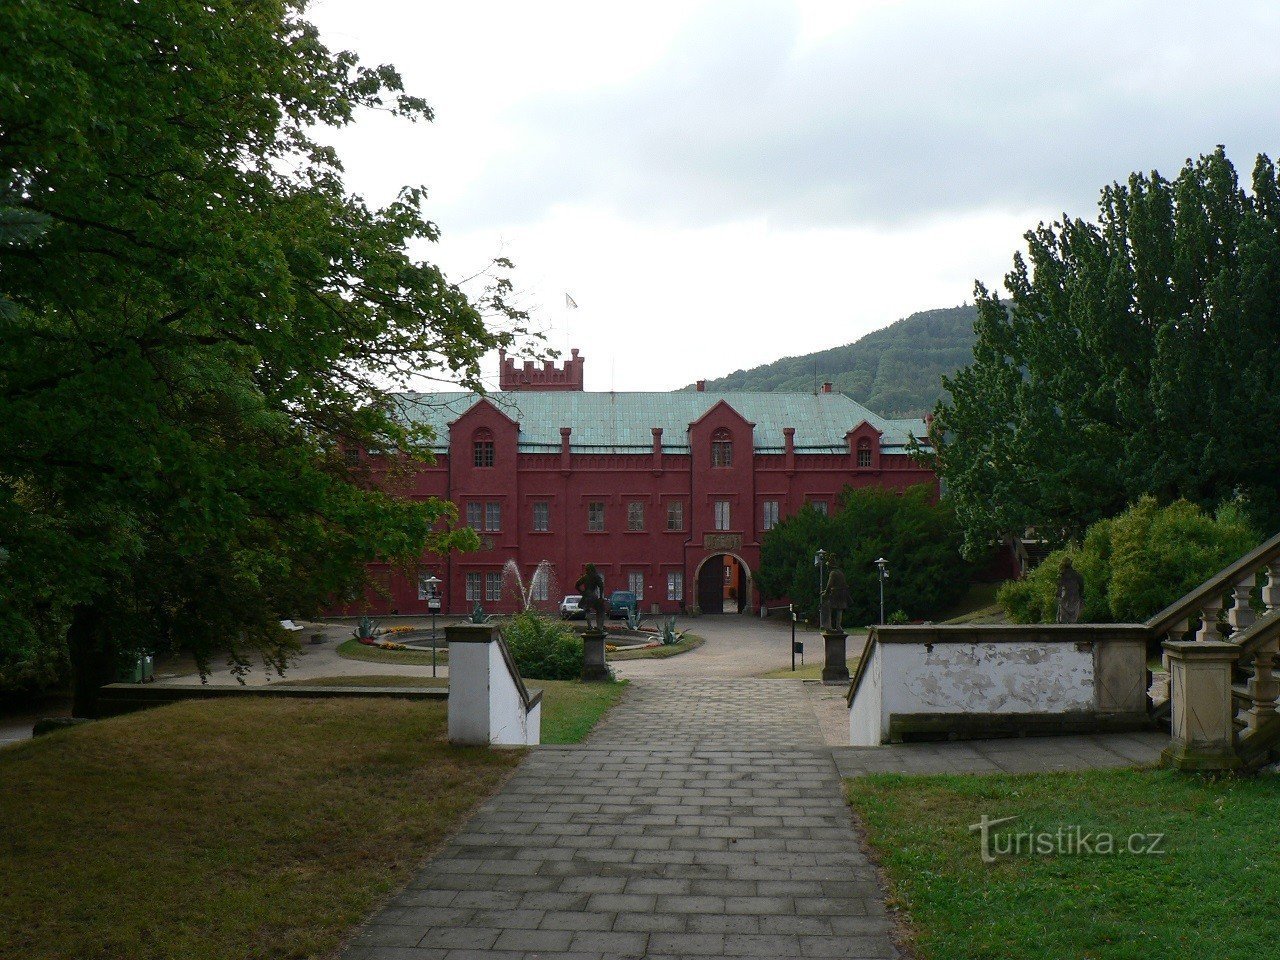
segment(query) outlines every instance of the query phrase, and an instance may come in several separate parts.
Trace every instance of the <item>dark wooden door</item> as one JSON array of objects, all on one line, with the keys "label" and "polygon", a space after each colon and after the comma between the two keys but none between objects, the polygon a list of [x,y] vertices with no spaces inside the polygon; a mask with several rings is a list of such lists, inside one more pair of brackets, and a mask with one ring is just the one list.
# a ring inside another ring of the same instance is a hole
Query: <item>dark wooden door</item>
[{"label": "dark wooden door", "polygon": [[722,614],[724,609],[724,586],[725,568],[723,556],[710,557],[703,565],[698,576],[698,604],[702,614]]}]

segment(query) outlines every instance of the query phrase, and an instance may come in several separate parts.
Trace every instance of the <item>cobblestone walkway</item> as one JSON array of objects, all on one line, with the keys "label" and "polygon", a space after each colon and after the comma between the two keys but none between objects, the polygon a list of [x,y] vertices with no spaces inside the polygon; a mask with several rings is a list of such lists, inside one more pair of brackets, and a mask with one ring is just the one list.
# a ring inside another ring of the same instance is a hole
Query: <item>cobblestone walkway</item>
[{"label": "cobblestone walkway", "polygon": [[823,746],[811,705],[798,684],[748,680],[711,681],[639,680],[584,746],[536,749],[504,789],[492,798],[410,886],[360,934],[345,956],[350,960],[466,960],[476,958],[769,957],[895,958],[881,893],[852,826],[830,749]]}]

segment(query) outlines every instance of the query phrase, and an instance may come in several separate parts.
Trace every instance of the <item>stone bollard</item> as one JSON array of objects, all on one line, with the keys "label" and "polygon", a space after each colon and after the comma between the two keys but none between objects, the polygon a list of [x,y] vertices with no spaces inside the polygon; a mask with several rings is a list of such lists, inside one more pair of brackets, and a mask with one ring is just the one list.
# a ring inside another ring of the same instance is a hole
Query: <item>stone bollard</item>
[{"label": "stone bollard", "polygon": [[606,682],[611,679],[606,662],[605,653],[605,642],[606,634],[600,631],[588,630],[583,634],[584,648],[584,661],[581,678],[583,683]]},{"label": "stone bollard", "polygon": [[448,626],[445,631],[449,652],[448,730],[450,743],[472,745],[532,745],[540,742],[540,715],[542,691],[526,687],[495,625],[463,623]]},{"label": "stone bollard", "polygon": [[1228,770],[1240,766],[1241,760],[1235,751],[1235,733],[1233,721],[1232,668],[1240,652],[1234,644],[1218,641],[1166,641],[1163,645],[1170,669],[1171,745],[1162,752],[1163,764],[1182,770]]},{"label": "stone bollard", "polygon": [[823,631],[825,650],[825,661],[822,673],[822,682],[829,685],[848,684],[851,680],[847,662],[847,635],[843,631],[827,629]]}]

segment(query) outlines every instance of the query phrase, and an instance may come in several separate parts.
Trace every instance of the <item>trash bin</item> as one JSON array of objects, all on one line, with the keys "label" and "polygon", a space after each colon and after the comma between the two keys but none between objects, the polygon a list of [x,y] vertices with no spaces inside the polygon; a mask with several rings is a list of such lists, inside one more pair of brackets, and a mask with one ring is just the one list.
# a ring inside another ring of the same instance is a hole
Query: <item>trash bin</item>
[{"label": "trash bin", "polygon": [[151,682],[154,678],[154,667],[153,656],[148,653],[132,653],[124,655],[117,676],[118,682],[135,683]]}]

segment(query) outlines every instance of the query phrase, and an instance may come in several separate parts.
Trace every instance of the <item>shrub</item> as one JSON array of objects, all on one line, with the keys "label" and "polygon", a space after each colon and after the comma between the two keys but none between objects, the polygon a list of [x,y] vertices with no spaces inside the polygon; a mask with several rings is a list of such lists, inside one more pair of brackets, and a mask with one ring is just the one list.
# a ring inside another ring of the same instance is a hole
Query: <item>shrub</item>
[{"label": "shrub", "polygon": [[879,488],[844,489],[838,509],[830,518],[807,505],[764,534],[760,569],[755,580],[764,598],[788,597],[800,611],[816,611],[818,600],[818,573],[812,561],[819,547],[837,557],[851,589],[851,603],[844,620],[851,625],[874,623],[879,619],[879,582],[875,559],[885,557],[891,574],[885,586],[886,602],[912,618],[924,619],[954,606],[967,587],[971,568],[959,555],[961,535],[948,502],[934,503],[931,487],[922,484],[901,492]]},{"label": "shrub", "polygon": [[1115,518],[1101,520],[1087,528],[1081,546],[1071,545],[1052,552],[1023,580],[1007,583],[999,590],[998,601],[1014,623],[1055,622],[1057,586],[1063,562],[1068,558],[1084,578],[1083,622],[1143,622],[1257,545],[1259,538],[1235,504],[1227,504],[1212,515],[1183,500],[1160,508],[1152,497],[1145,497]]},{"label": "shrub", "polygon": [[575,680],[581,678],[584,656],[583,641],[574,631],[532,610],[513,616],[502,629],[502,633],[521,676],[530,679],[555,680]]}]

